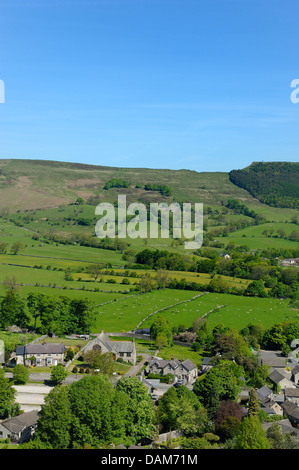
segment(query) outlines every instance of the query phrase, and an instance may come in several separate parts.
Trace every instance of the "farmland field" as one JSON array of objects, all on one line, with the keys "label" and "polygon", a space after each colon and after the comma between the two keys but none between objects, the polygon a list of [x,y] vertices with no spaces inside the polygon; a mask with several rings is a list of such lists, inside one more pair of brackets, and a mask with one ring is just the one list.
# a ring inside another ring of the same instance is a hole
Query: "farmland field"
[{"label": "farmland field", "polygon": [[[299,311],[296,309],[292,310],[288,305],[290,300],[286,300],[263,298],[257,298],[225,294],[207,293],[187,303],[178,305],[163,312],[163,317],[167,318],[172,325],[176,326],[182,322],[188,329],[196,318],[204,316],[211,327],[215,326],[219,322],[225,325],[239,330],[249,323],[259,323],[265,327],[269,327],[276,322],[287,320],[298,320],[299,316]],[[147,319],[142,325],[142,327],[149,327],[152,319]]]}]

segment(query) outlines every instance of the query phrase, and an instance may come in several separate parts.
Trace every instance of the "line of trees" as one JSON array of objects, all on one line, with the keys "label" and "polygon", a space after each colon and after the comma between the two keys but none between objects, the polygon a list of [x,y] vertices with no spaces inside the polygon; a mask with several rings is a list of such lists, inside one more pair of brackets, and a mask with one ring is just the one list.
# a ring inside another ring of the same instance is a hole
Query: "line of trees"
[{"label": "line of trees", "polygon": [[14,325],[24,328],[30,328],[37,329],[41,334],[54,333],[58,335],[71,334],[69,333],[84,334],[90,333],[92,327],[95,321],[95,315],[92,302],[88,298],[80,299],[72,299],[66,296],[51,296],[40,293],[29,293],[25,299],[20,296],[16,289],[8,289],[0,305],[0,327],[5,328]]}]

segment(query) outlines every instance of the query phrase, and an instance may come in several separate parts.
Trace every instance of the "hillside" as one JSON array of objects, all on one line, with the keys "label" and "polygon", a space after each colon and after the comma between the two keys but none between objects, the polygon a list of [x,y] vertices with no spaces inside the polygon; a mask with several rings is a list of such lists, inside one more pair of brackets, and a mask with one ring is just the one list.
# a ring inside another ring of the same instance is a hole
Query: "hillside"
[{"label": "hillside", "polygon": [[[51,161],[9,159],[11,160],[0,160],[0,209],[14,213],[27,210],[53,208],[72,203],[79,197],[94,205],[100,201],[113,202],[117,199],[117,193],[126,194],[128,202],[139,200],[146,202],[153,202],[157,200],[188,202],[201,202],[207,206],[221,207],[229,199],[237,199],[250,208],[267,215],[270,220],[284,221],[293,215],[294,211],[277,211],[262,203],[246,189],[240,188],[231,181],[231,173],[217,172],[199,172],[187,170],[177,170],[141,168],[118,168],[103,166]],[[171,188],[171,196],[163,196],[157,191],[144,190],[145,185],[149,184],[160,185],[166,185]],[[112,179],[124,180],[129,183],[128,187],[105,190],[104,186]]]},{"label": "hillside", "polygon": [[[96,304],[97,321],[93,328],[96,333],[103,327],[109,331],[127,330],[135,327],[152,313],[163,310],[174,324],[181,322],[187,311],[184,304],[179,303],[209,290],[209,295],[202,296],[200,306],[195,299],[187,305],[191,308],[187,321],[189,326],[198,315],[214,312],[216,324],[221,315],[225,315],[225,321],[244,326],[248,323],[250,311],[255,316],[260,305],[259,315],[265,325],[273,320],[261,298],[268,293],[267,301],[273,301],[279,320],[297,316],[297,309],[288,307],[289,302],[297,299],[297,281],[293,279],[296,270],[284,278],[277,266],[277,258],[299,257],[298,210],[290,208],[276,208],[262,203],[230,181],[228,173],[198,173],[194,171],[116,168],[58,162],[19,160],[1,160],[0,165],[0,264],[0,298],[5,295],[7,282],[15,284],[24,300],[31,291],[54,297],[65,296],[78,299],[87,297]],[[204,202],[204,243],[202,249],[193,251],[184,250],[183,240],[168,238],[149,239],[101,240],[95,237],[95,205],[99,202],[115,202],[118,194],[126,194],[128,201]],[[252,297],[243,296],[251,281],[262,280],[263,286],[257,285]],[[100,272],[95,272],[93,265],[101,266]],[[146,309],[144,302],[147,296],[150,302]],[[160,285],[169,287],[168,291],[160,289]],[[240,317],[245,302],[248,307]],[[232,259],[222,257],[227,253]],[[237,294],[237,305],[233,304]]]},{"label": "hillside", "polygon": [[279,162],[270,162],[266,163],[260,162],[255,162],[245,169],[239,170],[232,170],[229,174],[230,181],[239,187],[245,189],[254,197],[264,203],[274,207],[299,208],[299,163]]}]

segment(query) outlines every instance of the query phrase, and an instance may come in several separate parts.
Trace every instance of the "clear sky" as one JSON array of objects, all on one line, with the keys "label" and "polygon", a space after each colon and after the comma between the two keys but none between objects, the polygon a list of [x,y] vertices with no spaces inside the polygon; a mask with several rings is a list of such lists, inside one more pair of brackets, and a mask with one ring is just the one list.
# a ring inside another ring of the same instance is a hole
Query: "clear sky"
[{"label": "clear sky", "polygon": [[0,158],[22,158],[55,160],[113,166],[182,169],[201,171],[228,171],[245,167],[253,161],[299,161],[299,104],[291,101],[291,81],[299,78],[299,42],[298,9],[294,1],[282,0],[0,0],[0,79],[5,83],[5,103],[0,103]]}]

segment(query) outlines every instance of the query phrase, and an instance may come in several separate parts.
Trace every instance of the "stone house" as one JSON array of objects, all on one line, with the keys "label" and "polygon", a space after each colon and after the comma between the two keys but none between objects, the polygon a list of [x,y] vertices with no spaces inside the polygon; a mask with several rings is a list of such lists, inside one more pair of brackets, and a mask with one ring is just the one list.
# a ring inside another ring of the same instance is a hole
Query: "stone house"
[{"label": "stone house", "polygon": [[9,438],[12,443],[20,444],[20,443],[28,441],[33,435],[35,431],[37,424],[38,418],[38,414],[36,410],[31,411],[23,413],[18,416],[5,420],[0,423],[0,438],[3,439]]},{"label": "stone house", "polygon": [[298,428],[299,424],[299,407],[294,403],[288,400],[281,405],[283,409],[284,413],[284,414],[289,420],[294,427]]},{"label": "stone house", "polygon": [[[26,365],[24,366],[29,366],[35,363],[36,366],[49,366],[56,365],[64,362],[64,355],[65,347],[64,343],[48,343],[44,341],[43,343],[39,343],[33,344],[29,343],[24,346],[16,346],[16,363]],[[34,360],[31,358],[35,358]]]},{"label": "stone house", "polygon": [[104,330],[94,339],[88,343],[84,349],[84,353],[91,350],[99,350],[103,354],[108,352],[112,352],[114,360],[121,358],[125,361],[133,363],[135,366],[137,358],[135,342],[133,341],[125,341],[111,340],[108,335],[104,333]]},{"label": "stone house", "polygon": [[274,369],[268,376],[268,378],[275,386],[276,391],[279,391],[279,386],[281,390],[283,390],[288,387],[290,388],[292,387],[296,388],[294,384],[291,380],[291,374],[286,372],[281,368],[280,370]]},{"label": "stone house", "polygon": [[148,373],[159,374],[163,376],[170,374],[174,375],[176,380],[180,379],[188,383],[195,381],[198,376],[198,371],[196,367],[193,362],[188,359],[184,361],[179,361],[178,359],[164,360],[156,357],[152,357],[148,365],[146,370]]},{"label": "stone house", "polygon": [[285,401],[290,401],[298,406],[299,406],[299,388],[285,388],[284,393]]},{"label": "stone house", "polygon": [[295,385],[299,385],[299,365],[296,365],[292,370],[292,381],[293,381]]}]

